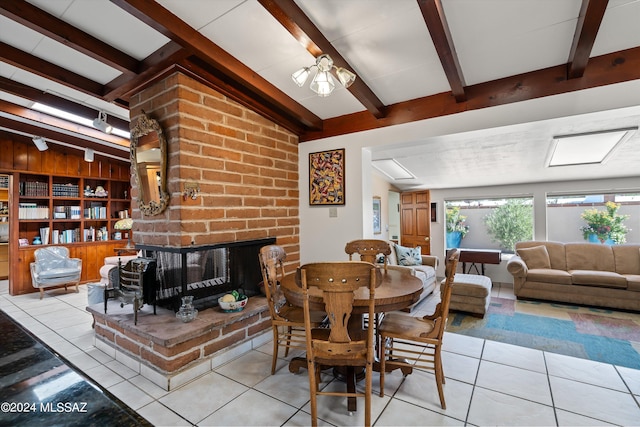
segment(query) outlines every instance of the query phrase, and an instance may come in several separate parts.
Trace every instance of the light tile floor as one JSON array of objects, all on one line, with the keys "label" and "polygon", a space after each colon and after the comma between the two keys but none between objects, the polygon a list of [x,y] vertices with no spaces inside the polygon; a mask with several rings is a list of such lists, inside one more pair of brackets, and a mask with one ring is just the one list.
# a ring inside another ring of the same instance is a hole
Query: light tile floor
[{"label": "light tile floor", "polygon": [[[389,374],[384,397],[373,395],[372,418],[377,426],[422,425],[520,425],[535,426],[640,425],[640,371],[455,334],[447,333],[444,342],[444,363],[447,410],[440,409],[433,374],[417,371],[403,379],[399,372]],[[8,295],[6,281],[0,282],[0,307],[56,351],[155,425],[164,426],[198,425],[287,426],[310,425],[307,372],[296,375],[289,373],[284,357],[275,375],[270,375],[271,342],[250,351],[207,374],[171,392],[167,392],[94,347],[91,315],[85,311],[87,300],[86,286],[80,286],[80,293],[50,290],[41,301],[37,293],[14,297]],[[363,425],[362,410],[351,416],[347,414],[344,399],[336,397],[319,397],[320,425]],[[513,291],[508,285],[496,284],[493,290],[495,296],[513,299]],[[327,388],[344,387],[327,374],[323,379]],[[427,300],[420,308],[425,311],[434,301]],[[377,375],[373,381],[375,390],[380,390]]]}]

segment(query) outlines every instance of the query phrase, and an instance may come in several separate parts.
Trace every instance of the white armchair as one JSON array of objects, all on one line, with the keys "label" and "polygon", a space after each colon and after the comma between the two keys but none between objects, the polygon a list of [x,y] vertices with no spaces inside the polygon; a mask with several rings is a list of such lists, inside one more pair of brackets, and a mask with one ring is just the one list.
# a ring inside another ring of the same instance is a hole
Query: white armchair
[{"label": "white armchair", "polygon": [[67,284],[74,284],[78,293],[78,285],[81,278],[82,268],[82,260],[77,258],[70,258],[68,248],[61,246],[52,246],[38,249],[35,252],[35,261],[30,263],[30,267],[33,287],[40,290],[40,299],[43,298],[45,288],[61,285],[63,285],[67,291]]}]

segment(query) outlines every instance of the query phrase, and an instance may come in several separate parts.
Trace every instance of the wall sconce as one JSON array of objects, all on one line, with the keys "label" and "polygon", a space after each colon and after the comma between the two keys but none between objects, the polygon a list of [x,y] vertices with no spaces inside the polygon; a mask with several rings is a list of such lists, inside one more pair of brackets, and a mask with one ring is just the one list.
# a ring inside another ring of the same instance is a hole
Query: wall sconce
[{"label": "wall sconce", "polygon": [[49,148],[44,138],[40,136],[35,136],[31,139],[39,151],[45,151]]},{"label": "wall sconce", "polygon": [[84,159],[87,162],[93,162],[94,160],[94,150],[90,148],[85,148]]},{"label": "wall sconce", "polygon": [[304,85],[308,78],[313,67],[317,67],[317,72],[310,85],[310,89],[315,92],[318,96],[325,97],[331,94],[335,87],[334,79],[330,72],[334,69],[338,79],[343,86],[347,88],[355,81],[356,75],[352,72],[344,68],[334,66],[332,58],[326,54],[322,54],[316,60],[316,64],[309,67],[304,67],[292,74],[293,81],[300,87]]},{"label": "wall sconce", "polygon": [[100,111],[97,118],[93,120],[93,125],[95,128],[100,130],[105,133],[109,134],[113,131],[113,127],[107,123],[107,115],[105,111]]},{"label": "wall sconce", "polygon": [[184,185],[183,200],[192,199],[192,200],[196,200],[200,191],[199,184],[194,182],[185,182]]}]

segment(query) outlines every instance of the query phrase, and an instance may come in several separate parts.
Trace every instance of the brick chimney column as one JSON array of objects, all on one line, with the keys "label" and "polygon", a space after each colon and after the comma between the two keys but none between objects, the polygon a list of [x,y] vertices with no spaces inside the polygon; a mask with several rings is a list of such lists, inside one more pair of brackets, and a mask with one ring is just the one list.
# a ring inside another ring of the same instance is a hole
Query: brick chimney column
[{"label": "brick chimney column", "polygon": [[[212,244],[273,237],[287,250],[289,262],[299,260],[299,241],[298,140],[297,136],[209,87],[178,71],[135,94],[130,100],[132,128],[143,111],[159,122],[167,139],[167,190],[170,195],[170,202],[165,212],[155,216],[142,216],[136,201],[138,190],[132,174],[132,197],[133,237],[136,244],[179,247]],[[200,190],[195,199],[184,198],[184,185],[198,185]]]}]

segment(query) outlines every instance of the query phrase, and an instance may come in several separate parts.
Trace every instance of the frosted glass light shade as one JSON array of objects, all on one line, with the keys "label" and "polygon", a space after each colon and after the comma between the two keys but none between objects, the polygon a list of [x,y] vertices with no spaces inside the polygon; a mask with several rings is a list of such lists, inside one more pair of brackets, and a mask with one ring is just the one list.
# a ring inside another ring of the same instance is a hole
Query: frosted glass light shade
[{"label": "frosted glass light shade", "polygon": [[356,77],[355,73],[352,72],[344,68],[340,67],[336,69],[336,73],[339,80],[342,85],[346,88],[348,88],[355,81]]},{"label": "frosted glass light shade", "polygon": [[331,94],[335,87],[334,79],[328,71],[319,71],[314,78],[310,85],[310,89],[315,92],[318,96],[323,97],[329,96]]},{"label": "frosted glass light shade", "polygon": [[307,80],[310,73],[310,68],[308,67],[304,67],[293,73],[291,77],[292,77],[293,81],[300,87],[304,85]]}]

